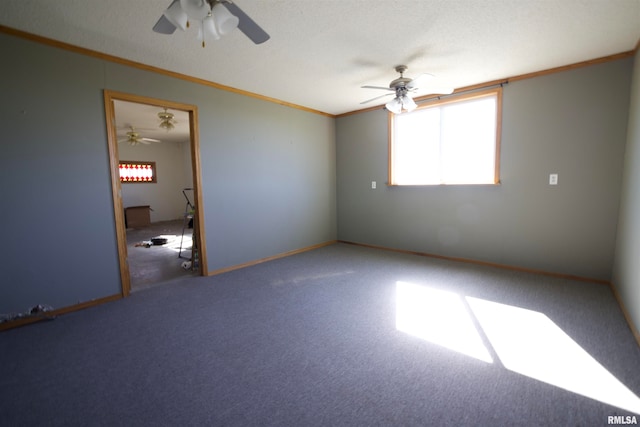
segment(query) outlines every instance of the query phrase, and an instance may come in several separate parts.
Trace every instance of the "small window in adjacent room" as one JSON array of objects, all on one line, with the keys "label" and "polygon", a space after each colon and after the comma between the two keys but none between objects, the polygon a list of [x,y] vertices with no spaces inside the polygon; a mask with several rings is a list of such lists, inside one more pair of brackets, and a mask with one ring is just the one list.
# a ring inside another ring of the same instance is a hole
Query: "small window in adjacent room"
[{"label": "small window in adjacent room", "polygon": [[156,162],[130,161],[120,161],[119,166],[120,182],[125,183],[157,183],[156,170]]},{"label": "small window in adjacent room", "polygon": [[466,95],[450,97],[421,105],[413,112],[400,114],[389,113],[389,185],[434,185],[499,184],[500,121],[502,89],[498,88]]}]

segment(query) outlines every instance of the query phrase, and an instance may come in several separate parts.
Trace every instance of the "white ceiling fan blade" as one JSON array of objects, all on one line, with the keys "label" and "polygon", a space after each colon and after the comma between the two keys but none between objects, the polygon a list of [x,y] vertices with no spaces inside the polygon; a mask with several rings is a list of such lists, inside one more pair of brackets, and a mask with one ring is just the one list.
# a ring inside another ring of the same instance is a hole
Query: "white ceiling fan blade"
[{"label": "white ceiling fan blade", "polygon": [[432,87],[427,89],[423,92],[425,92],[429,95],[448,95],[453,93],[454,92],[454,88],[448,87]]},{"label": "white ceiling fan blade", "polygon": [[361,88],[374,89],[380,89],[390,91],[394,91],[395,93],[395,89],[394,88],[377,86],[373,86],[365,85],[366,86],[361,86]]},{"label": "white ceiling fan blade", "polygon": [[389,96],[394,95],[393,93],[388,93],[363,101],[364,102],[360,102],[360,104],[365,104],[371,102],[375,100]]},{"label": "white ceiling fan blade", "polygon": [[415,78],[405,86],[409,89],[416,88],[425,83],[429,80],[434,78],[434,75],[427,73],[423,73]]},{"label": "white ceiling fan blade", "polygon": [[153,142],[157,142],[157,143],[161,142],[161,141],[157,139],[147,138],[138,138],[140,141],[148,143]]}]

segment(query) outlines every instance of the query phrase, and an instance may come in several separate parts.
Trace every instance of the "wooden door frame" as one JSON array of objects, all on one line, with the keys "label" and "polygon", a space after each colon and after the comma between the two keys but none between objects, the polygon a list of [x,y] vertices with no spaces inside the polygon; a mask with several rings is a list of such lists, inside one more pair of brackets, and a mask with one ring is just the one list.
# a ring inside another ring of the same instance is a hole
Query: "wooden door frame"
[{"label": "wooden door frame", "polygon": [[195,243],[198,249],[198,262],[199,274],[203,276],[208,275],[205,231],[202,199],[201,172],[197,106],[108,90],[104,89],[104,95],[105,111],[110,164],[111,180],[115,224],[120,270],[122,297],[129,296],[131,290],[130,273],[128,259],[125,222],[119,173],[119,160],[116,129],[114,100],[124,101],[184,111],[189,114],[190,130],[190,148],[195,211],[194,216],[194,229],[196,236]]}]

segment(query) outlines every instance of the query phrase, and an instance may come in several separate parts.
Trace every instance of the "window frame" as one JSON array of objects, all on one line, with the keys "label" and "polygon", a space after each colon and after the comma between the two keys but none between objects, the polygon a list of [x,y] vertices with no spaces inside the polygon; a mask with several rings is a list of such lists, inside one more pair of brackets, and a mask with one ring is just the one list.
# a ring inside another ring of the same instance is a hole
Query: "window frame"
[{"label": "window frame", "polygon": [[[499,87],[474,91],[469,93],[439,97],[434,98],[425,102],[420,102],[414,112],[429,108],[437,107],[449,104],[464,102],[480,98],[495,96],[496,100],[496,116],[494,172],[494,178],[492,183],[456,183],[410,184],[401,184],[395,183],[393,178],[394,152],[394,113],[388,112],[388,177],[387,185],[391,187],[423,187],[446,186],[492,186],[501,184],[500,177],[500,163],[501,141],[502,119],[502,86]],[[412,114],[410,113],[401,113],[404,114]]]},{"label": "window frame", "polygon": [[157,170],[155,161],[148,161],[126,160],[119,160],[118,171],[120,172],[121,165],[125,164],[145,166],[150,166],[152,171],[152,179],[146,181],[142,180],[138,181],[134,181],[124,180],[122,176],[119,176],[120,184],[150,184],[157,183]]}]

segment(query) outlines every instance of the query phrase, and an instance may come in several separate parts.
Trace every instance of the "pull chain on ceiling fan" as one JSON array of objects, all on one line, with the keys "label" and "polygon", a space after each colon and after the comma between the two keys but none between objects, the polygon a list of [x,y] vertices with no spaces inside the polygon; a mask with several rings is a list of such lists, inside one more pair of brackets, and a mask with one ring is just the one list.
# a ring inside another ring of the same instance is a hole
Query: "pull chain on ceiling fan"
[{"label": "pull chain on ceiling fan", "polygon": [[[410,112],[416,109],[417,105],[410,95],[410,93],[418,92],[419,85],[435,77],[425,72],[414,79],[404,77],[404,72],[409,68],[405,65],[399,65],[394,68],[401,76],[390,82],[389,87],[375,86],[363,86],[360,88],[379,89],[392,92],[361,102],[363,104],[388,96],[395,94],[395,98],[389,102],[385,104],[386,109],[395,114],[399,114],[403,112]],[[451,94],[454,88],[435,88],[429,93],[438,94]]]},{"label": "pull chain on ceiling fan", "polygon": [[271,37],[231,0],[173,0],[169,6],[154,26],[153,31],[163,34],[173,34],[178,27],[183,31],[190,27],[191,22],[200,21],[199,37],[202,41],[202,45],[204,48],[207,40],[217,40],[231,32],[237,27],[250,39],[256,44],[263,43]]}]

